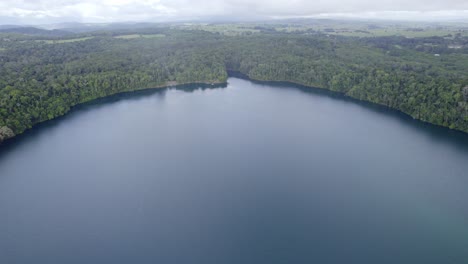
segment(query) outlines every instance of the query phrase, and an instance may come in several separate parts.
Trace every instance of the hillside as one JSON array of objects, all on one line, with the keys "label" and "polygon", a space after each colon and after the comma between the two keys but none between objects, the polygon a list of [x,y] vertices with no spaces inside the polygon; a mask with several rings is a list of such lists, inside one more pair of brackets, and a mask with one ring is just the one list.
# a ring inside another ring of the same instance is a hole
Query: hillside
[{"label": "hillside", "polygon": [[[66,114],[72,106],[98,98],[121,92],[164,86],[168,84],[198,82],[219,83],[226,82],[228,70],[240,72],[255,80],[276,81],[287,81],[338,92],[351,97],[387,106],[402,111],[416,119],[462,131],[468,132],[468,66],[467,37],[460,34],[450,37],[433,37],[409,39],[396,36],[361,38],[333,35],[309,30],[296,32],[285,32],[263,27],[251,28],[232,26],[233,31],[198,27],[175,26],[131,30],[127,29],[71,35],[64,38],[43,35],[0,38],[0,126],[3,130],[0,140],[22,132],[36,124]],[[43,32],[26,28],[22,32]]]}]

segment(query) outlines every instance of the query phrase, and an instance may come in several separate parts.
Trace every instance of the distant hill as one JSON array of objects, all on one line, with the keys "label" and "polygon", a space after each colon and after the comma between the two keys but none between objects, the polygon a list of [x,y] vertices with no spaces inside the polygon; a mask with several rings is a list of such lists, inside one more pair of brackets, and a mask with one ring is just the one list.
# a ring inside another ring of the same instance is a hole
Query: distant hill
[{"label": "distant hill", "polygon": [[161,26],[161,24],[153,23],[147,23],[143,22],[139,23],[133,23],[129,22],[125,23],[87,23],[69,22],[67,23],[63,23],[46,25],[42,25],[41,28],[48,29],[52,29],[59,30],[76,33],[86,33],[95,31],[110,30],[131,29],[131,30],[147,28],[151,28]]},{"label": "distant hill", "polygon": [[63,36],[68,35],[73,33],[67,31],[54,29],[55,30],[48,30],[25,26],[15,26],[17,27],[11,26],[4,26],[0,27],[0,33],[14,33],[28,35],[52,36]]},{"label": "distant hill", "polygon": [[9,29],[22,27],[24,26],[14,25],[0,25],[0,30],[7,29]]}]

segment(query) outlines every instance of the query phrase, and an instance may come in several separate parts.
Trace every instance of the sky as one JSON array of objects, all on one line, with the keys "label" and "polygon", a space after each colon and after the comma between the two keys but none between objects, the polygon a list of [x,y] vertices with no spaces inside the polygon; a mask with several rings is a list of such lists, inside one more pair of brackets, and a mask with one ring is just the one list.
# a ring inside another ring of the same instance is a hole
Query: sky
[{"label": "sky", "polygon": [[468,21],[468,0],[104,0],[100,1],[84,0],[0,0],[0,24],[38,24],[68,22],[77,22],[96,23],[142,21],[155,22],[172,21],[209,20],[257,20],[302,17],[337,18],[360,18],[437,21],[442,20],[461,20]]}]

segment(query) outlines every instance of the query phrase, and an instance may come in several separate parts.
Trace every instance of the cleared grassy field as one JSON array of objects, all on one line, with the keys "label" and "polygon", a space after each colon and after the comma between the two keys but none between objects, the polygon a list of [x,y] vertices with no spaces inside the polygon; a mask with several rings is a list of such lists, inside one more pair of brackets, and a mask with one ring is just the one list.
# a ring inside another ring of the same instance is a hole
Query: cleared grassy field
[{"label": "cleared grassy field", "polygon": [[410,38],[427,37],[435,36],[444,37],[448,36],[451,37],[455,36],[455,34],[460,33],[461,36],[468,36],[468,31],[443,30],[443,29],[438,30],[434,29],[424,29],[420,31],[416,31],[405,29],[385,29],[369,30],[365,30],[368,32],[356,30],[352,31],[348,30],[339,30],[339,29],[334,32],[328,32],[329,34],[333,34],[346,36],[365,37],[371,37],[376,36],[374,37],[385,36],[402,36]]},{"label": "cleared grassy field", "polygon": [[175,28],[194,30],[202,30],[214,33],[218,33],[229,36],[236,36],[244,34],[248,34],[257,33],[261,30],[256,29],[254,25],[248,24],[187,24],[183,25],[180,25]]},{"label": "cleared grassy field", "polygon": [[123,39],[127,39],[144,38],[161,38],[166,36],[163,34],[130,34],[128,35],[124,35],[116,36],[113,38]]},{"label": "cleared grassy field", "polygon": [[227,24],[221,23],[217,24],[201,23],[189,23],[173,26],[178,29],[201,30],[231,36],[250,34],[254,34],[263,31],[274,31],[303,34],[312,31],[318,31],[326,34],[359,37],[402,36],[412,38],[437,36],[444,37],[453,37],[458,34],[461,36],[468,36],[468,24],[428,24],[412,23],[372,22],[346,21],[320,20],[308,21],[306,20],[302,22],[282,23],[241,23]]},{"label": "cleared grassy field", "polygon": [[309,30],[319,31],[331,35],[338,35],[358,37],[370,37],[393,36],[402,36],[412,38],[438,36],[443,37],[452,37],[459,33],[462,36],[468,36],[468,28],[457,28],[452,26],[428,27],[422,27],[418,25],[409,25],[405,26],[401,25],[394,25],[376,26],[356,23],[344,24],[337,23],[333,24],[303,25],[296,24],[286,25],[275,25],[275,30],[283,32],[305,32]]},{"label": "cleared grassy field", "polygon": [[69,43],[81,41],[84,41],[95,38],[93,37],[84,37],[80,38],[69,39],[51,40],[36,40],[39,42],[44,42],[48,44],[54,44]]}]

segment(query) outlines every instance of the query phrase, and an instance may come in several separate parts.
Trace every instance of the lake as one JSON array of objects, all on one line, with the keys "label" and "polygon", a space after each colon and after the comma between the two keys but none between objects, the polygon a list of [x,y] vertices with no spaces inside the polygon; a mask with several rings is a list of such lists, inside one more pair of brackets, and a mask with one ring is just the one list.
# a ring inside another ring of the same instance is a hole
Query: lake
[{"label": "lake", "polygon": [[431,263],[468,263],[468,135],[416,121],[398,112],[324,91],[285,84],[256,83],[238,78],[230,78],[226,87],[202,87],[196,85],[123,94],[81,105],[64,117],[38,126],[0,148],[0,263],[10,264],[49,263],[360,263],[396,263],[400,264]]}]

